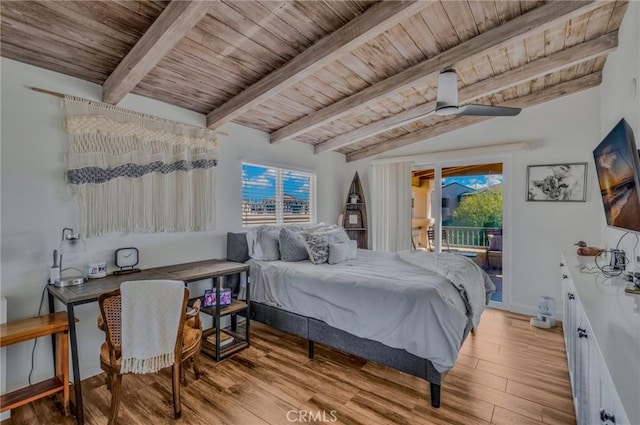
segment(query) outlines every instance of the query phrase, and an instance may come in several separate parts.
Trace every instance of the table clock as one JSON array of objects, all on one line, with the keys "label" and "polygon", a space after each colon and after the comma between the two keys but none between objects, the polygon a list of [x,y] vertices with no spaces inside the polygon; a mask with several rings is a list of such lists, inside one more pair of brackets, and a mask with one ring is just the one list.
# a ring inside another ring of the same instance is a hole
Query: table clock
[{"label": "table clock", "polygon": [[133,247],[129,247],[125,248],[121,248],[115,251],[115,265],[121,269],[113,272],[114,275],[119,275],[140,272],[140,269],[134,267],[139,263],[139,252],[137,248]]}]

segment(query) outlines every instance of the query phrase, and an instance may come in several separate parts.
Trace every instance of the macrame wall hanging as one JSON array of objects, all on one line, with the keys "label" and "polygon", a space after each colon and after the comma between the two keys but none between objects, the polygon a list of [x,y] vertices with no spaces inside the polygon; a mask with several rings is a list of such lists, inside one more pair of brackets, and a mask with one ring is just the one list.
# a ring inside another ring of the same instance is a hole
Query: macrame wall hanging
[{"label": "macrame wall hanging", "polygon": [[82,233],[88,238],[110,232],[173,232],[210,230],[214,228],[215,215],[214,200],[214,172],[217,161],[215,131],[165,120],[97,102],[66,96],[64,100],[66,113],[65,127],[69,135],[68,166],[67,174],[68,182],[79,204]]}]

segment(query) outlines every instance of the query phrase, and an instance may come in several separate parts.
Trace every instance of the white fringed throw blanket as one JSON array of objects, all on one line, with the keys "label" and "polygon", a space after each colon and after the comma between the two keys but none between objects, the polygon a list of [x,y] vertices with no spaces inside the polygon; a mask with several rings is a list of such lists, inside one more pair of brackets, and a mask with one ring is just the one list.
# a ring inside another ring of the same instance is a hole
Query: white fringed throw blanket
[{"label": "white fringed throw blanket", "polygon": [[66,110],[65,127],[69,135],[67,180],[79,203],[82,233],[88,238],[110,232],[169,232],[210,230],[214,228],[215,213],[214,202],[214,170],[217,163],[217,137],[214,131],[204,128],[191,126],[146,115],[105,104],[67,96],[64,101]]},{"label": "white fringed throw blanket", "polygon": [[121,283],[121,340],[122,352],[121,373],[153,373],[163,368],[171,366],[175,360],[175,347],[179,324],[181,319],[184,294],[184,283],[180,281],[160,280],[150,281],[130,281]]}]

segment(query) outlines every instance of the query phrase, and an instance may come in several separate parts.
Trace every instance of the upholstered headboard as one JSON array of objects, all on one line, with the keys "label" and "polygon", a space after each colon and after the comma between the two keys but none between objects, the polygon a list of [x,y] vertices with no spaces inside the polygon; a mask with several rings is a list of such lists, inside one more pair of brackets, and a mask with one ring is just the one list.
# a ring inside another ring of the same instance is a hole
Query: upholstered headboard
[{"label": "upholstered headboard", "polygon": [[[226,257],[228,261],[231,261],[243,263],[250,259],[248,252],[248,245],[246,237],[246,232],[238,233],[229,233],[227,235],[227,252]],[[231,287],[234,294],[238,294],[240,285],[240,275],[232,275],[226,277],[229,287]]]},{"label": "upholstered headboard", "polygon": [[248,246],[246,235],[246,232],[234,233],[229,232],[227,235],[227,252],[226,257],[228,261],[231,261],[243,263],[250,259],[249,255]]}]

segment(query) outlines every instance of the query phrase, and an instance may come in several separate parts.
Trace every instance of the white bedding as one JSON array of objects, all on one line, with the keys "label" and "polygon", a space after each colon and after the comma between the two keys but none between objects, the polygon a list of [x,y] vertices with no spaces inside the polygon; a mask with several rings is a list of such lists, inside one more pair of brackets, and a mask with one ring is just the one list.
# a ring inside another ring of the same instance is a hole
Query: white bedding
[{"label": "white bedding", "polygon": [[[251,268],[251,288],[252,300],[281,308],[299,314],[321,320],[332,326],[357,336],[374,340],[394,348],[401,348],[420,357],[429,359],[440,373],[453,367],[462,341],[467,321],[467,308],[458,290],[451,282],[441,275],[401,260],[399,254],[358,250],[357,258],[334,265],[325,264],[315,265],[307,261],[297,262],[263,261],[250,260]],[[467,284],[484,285],[482,281]],[[469,267],[478,267],[469,262]]]}]

